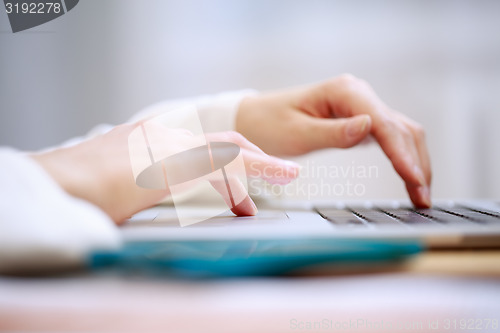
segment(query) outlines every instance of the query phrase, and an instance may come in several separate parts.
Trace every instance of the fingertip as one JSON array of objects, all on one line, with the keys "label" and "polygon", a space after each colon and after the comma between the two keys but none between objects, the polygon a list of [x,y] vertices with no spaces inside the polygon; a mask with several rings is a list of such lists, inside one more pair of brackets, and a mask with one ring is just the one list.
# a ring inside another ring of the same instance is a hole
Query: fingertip
[{"label": "fingertip", "polygon": [[254,216],[258,213],[258,209],[252,199],[247,195],[244,200],[243,200],[238,204],[235,206],[231,208],[231,210],[235,215],[240,216]]},{"label": "fingertip", "polygon": [[428,186],[422,186],[418,188],[419,195],[421,204],[426,208],[430,208],[432,205],[431,201],[430,190]]},{"label": "fingertip", "polygon": [[428,186],[418,186],[418,187],[410,189],[411,188],[407,189],[409,190],[410,197],[412,201],[416,208],[431,208],[432,206],[431,198],[430,194],[430,190]]}]

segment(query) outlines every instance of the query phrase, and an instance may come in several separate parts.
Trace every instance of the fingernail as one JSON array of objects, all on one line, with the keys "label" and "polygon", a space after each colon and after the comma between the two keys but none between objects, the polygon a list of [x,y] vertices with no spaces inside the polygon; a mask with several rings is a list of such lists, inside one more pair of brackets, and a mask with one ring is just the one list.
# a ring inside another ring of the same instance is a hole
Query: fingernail
[{"label": "fingernail", "polygon": [[349,121],[347,125],[346,131],[347,135],[351,137],[355,137],[364,132],[368,123],[369,119],[369,117],[368,116],[364,116],[364,117]]},{"label": "fingernail", "polygon": [[421,169],[419,166],[415,165],[414,168],[414,173],[418,180],[419,185],[422,187],[426,187],[426,185],[425,178]]},{"label": "fingernail", "polygon": [[417,188],[418,195],[420,202],[422,202],[425,206],[430,207],[431,207],[430,191],[428,186],[421,186]]}]

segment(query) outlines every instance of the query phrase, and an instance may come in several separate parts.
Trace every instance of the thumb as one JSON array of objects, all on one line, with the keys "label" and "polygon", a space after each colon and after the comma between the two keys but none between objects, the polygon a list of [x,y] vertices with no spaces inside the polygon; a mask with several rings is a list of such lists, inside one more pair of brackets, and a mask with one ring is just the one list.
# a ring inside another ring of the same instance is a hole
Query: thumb
[{"label": "thumb", "polygon": [[305,140],[311,151],[312,150],[326,148],[348,148],[354,146],[362,141],[370,133],[371,125],[371,119],[369,115],[358,115],[353,117],[345,118],[328,119],[320,118],[310,118],[308,123],[309,127],[308,132],[311,133]]}]

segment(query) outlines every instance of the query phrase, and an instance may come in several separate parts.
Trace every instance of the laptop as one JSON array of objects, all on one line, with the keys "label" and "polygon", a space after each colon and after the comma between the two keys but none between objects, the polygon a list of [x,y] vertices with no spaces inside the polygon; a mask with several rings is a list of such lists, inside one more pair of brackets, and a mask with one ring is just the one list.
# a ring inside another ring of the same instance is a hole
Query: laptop
[{"label": "laptop", "polygon": [[[127,221],[121,229],[125,241],[162,240],[257,239],[307,238],[356,239],[387,241],[411,239],[419,241],[427,247],[500,247],[500,205],[493,201],[437,201],[432,209],[414,209],[409,202],[346,202],[330,201],[316,202],[300,201],[280,202],[270,200],[258,205],[259,213],[252,217],[236,217],[230,212],[219,214],[227,209],[223,202],[211,215],[211,207],[179,205],[177,211],[172,207],[160,206],[141,212]],[[182,117],[172,118],[180,112],[167,113],[152,119],[170,127],[187,128],[201,135],[193,137],[192,148],[169,156],[155,159],[152,150],[143,143],[153,144],[143,138],[148,128],[137,129],[137,143],[131,146],[135,150],[130,161],[137,162],[135,178],[138,185],[145,188],[163,188],[168,182],[174,202],[189,182],[196,179],[196,186],[211,186],[202,179],[224,181],[232,203],[232,195],[225,169],[241,172],[244,168],[243,158],[237,145],[220,142],[207,143],[195,106],[176,111],[182,111]],[[197,223],[187,225],[183,220],[196,221]],[[168,180],[163,178],[168,174]]]},{"label": "laptop", "polygon": [[[199,223],[184,227],[180,227],[174,208],[167,206],[158,206],[138,213],[125,223],[121,230],[125,241],[182,240],[239,239],[323,238],[334,239],[358,239],[384,241],[417,240],[427,248],[477,248],[500,247],[500,202],[489,200],[468,200],[448,201],[435,201],[431,209],[416,209],[408,202],[400,201],[328,202],[270,202],[258,204],[259,210],[258,215],[249,217],[236,217],[230,212],[224,213]],[[192,214],[206,214],[210,207],[192,206]]]},{"label": "laptop", "polygon": [[[337,269],[368,267],[398,264],[428,248],[483,248],[500,247],[500,203],[492,201],[449,201],[435,202],[432,209],[415,209],[407,202],[331,202],[310,203],[301,201],[276,204],[266,203],[260,205],[257,216],[237,217],[228,212],[182,227],[174,207],[159,206],[137,213],[120,228],[124,242],[122,248],[111,251],[98,251],[91,253],[88,263],[92,269],[116,270],[120,273],[163,275],[192,278],[233,277],[291,274],[326,264]],[[213,207],[193,206],[183,212],[189,211],[193,218],[207,216]]]}]

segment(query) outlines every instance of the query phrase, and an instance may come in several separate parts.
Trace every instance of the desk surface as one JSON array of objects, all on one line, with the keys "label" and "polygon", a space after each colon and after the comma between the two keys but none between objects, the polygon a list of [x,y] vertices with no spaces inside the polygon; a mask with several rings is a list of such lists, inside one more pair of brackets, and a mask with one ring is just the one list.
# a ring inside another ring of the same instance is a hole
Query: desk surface
[{"label": "desk surface", "polygon": [[444,332],[466,332],[459,325],[468,324],[482,332],[500,332],[493,324],[500,319],[500,250],[468,250],[464,251],[435,251],[424,253],[400,265],[351,270],[341,270],[326,266],[302,275],[289,277],[186,281],[162,278],[124,277],[83,273],[75,275],[39,278],[0,277],[0,330],[17,331],[115,331],[125,332],[142,331],[181,332],[321,332],[329,331],[378,332],[409,330]]},{"label": "desk surface", "polygon": [[408,272],[419,273],[456,275],[465,276],[487,276],[500,278],[500,250],[489,250],[478,249],[474,250],[458,250],[454,251],[450,250],[432,251],[425,252],[408,262],[406,268]]}]

